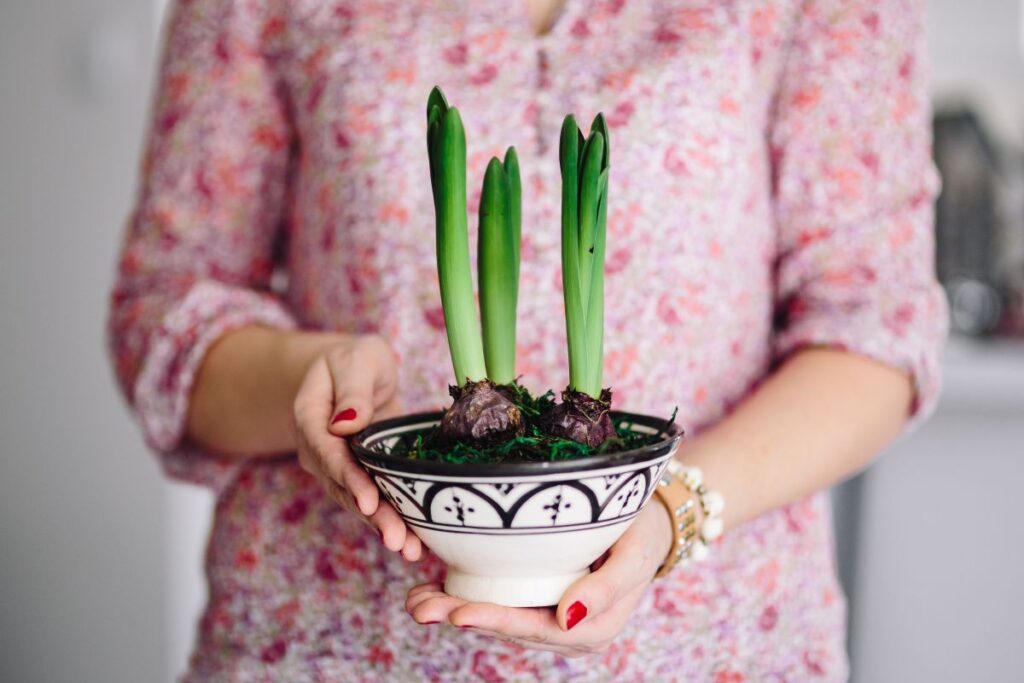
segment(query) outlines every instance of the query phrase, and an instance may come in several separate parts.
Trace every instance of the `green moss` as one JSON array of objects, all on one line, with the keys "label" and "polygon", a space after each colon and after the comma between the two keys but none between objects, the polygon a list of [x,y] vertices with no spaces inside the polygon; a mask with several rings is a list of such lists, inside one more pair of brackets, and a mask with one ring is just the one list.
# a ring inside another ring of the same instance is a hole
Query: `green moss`
[{"label": "green moss", "polygon": [[440,444],[437,427],[406,435],[391,448],[390,454],[414,459],[455,463],[547,462],[568,460],[599,454],[625,451],[643,447],[663,440],[667,431],[675,421],[676,410],[657,433],[652,434],[635,431],[633,423],[626,419],[615,420],[615,436],[596,448],[547,434],[538,425],[539,417],[554,405],[554,393],[550,391],[535,397],[526,389],[517,384],[507,386],[513,401],[522,412],[526,425],[526,434],[495,445],[480,447],[462,443]]}]

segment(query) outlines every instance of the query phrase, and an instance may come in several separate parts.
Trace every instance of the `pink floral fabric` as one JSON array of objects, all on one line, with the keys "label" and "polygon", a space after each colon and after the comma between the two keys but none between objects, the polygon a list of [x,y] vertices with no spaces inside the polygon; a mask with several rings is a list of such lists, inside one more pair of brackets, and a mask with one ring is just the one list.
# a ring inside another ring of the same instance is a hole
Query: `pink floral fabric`
[{"label": "pink floral fabric", "polygon": [[613,136],[607,271],[606,377],[621,408],[667,415],[677,405],[680,422],[694,433],[725,415],[780,359],[808,345],[838,346],[905,370],[916,382],[918,415],[926,413],[936,394],[945,309],[932,269],[932,204],[938,181],[931,163],[921,2],[569,0],[550,35],[534,38],[522,3],[503,0],[179,0],[172,7],[139,200],[125,242],[112,304],[111,340],[118,376],[168,474],[213,486],[219,496],[207,561],[210,595],[187,680],[231,681],[777,681],[846,679],[845,606],[835,575],[827,498],[821,493],[736,528],[717,544],[710,562],[654,583],[618,642],[594,660],[566,660],[440,626],[416,626],[401,609],[408,587],[444,572],[436,558],[409,566],[387,551],[357,520],[330,503],[290,457],[228,465],[183,439],[188,398],[197,367],[210,344],[228,329],[250,324],[381,333],[400,354],[402,395],[409,410],[442,406],[451,377],[436,280],[423,108],[429,88],[439,83],[462,113],[468,133],[471,187],[479,188],[487,160],[514,143],[521,159],[524,191],[518,368],[533,389],[564,386],[567,370],[560,284],[557,137],[562,116],[573,111],[583,123],[604,110]]}]

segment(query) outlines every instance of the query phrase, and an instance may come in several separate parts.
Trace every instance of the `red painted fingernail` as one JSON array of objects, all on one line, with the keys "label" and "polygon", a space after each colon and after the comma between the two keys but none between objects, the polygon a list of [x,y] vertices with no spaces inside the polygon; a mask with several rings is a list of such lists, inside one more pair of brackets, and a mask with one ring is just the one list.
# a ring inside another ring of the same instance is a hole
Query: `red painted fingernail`
[{"label": "red painted fingernail", "polygon": [[440,623],[439,621],[430,621],[426,622],[422,622],[422,625],[432,625]]},{"label": "red painted fingernail", "polygon": [[475,628],[473,626],[468,624],[463,624],[465,625],[458,625],[457,627],[461,629]]},{"label": "red painted fingernail", "polygon": [[354,420],[357,416],[356,410],[352,408],[347,408],[337,413],[333,418],[331,422],[332,425],[338,422]]},{"label": "red painted fingernail", "polygon": [[584,618],[586,617],[588,612],[587,608],[582,602],[576,601],[568,608],[566,618],[567,630],[571,630],[576,625]]}]

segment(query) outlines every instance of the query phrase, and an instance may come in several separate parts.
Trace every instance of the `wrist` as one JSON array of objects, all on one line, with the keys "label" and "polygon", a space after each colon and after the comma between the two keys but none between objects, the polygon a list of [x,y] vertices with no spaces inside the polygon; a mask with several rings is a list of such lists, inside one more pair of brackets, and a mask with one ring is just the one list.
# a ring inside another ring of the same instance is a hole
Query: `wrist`
[{"label": "wrist", "polygon": [[655,498],[650,506],[653,510],[652,551],[654,559],[654,571],[658,570],[672,548],[674,535],[672,526],[673,522],[671,514],[667,507],[660,498]]},{"label": "wrist", "polygon": [[190,398],[187,428],[188,437],[203,447],[228,457],[244,457],[289,451],[294,444],[291,420],[294,397],[309,366],[324,349],[339,341],[341,335],[285,330],[256,325],[237,328],[227,332],[210,347],[199,368]]},{"label": "wrist", "polygon": [[757,496],[759,491],[765,487],[765,483],[752,480],[747,472],[737,467],[738,461],[735,454],[752,450],[748,443],[738,441],[731,435],[712,428],[686,443],[682,444],[675,458],[686,465],[697,468],[703,473],[703,480],[731,503],[720,515],[724,528],[732,528],[748,518],[746,508],[749,501]]}]

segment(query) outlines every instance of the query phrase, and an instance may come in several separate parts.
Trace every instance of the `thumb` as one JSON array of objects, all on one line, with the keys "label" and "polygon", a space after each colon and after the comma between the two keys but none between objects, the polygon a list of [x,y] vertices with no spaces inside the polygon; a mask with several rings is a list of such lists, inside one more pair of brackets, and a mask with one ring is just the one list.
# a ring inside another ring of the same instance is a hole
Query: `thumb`
[{"label": "thumb", "polygon": [[636,537],[628,534],[610,549],[603,564],[596,570],[578,580],[567,589],[556,609],[556,621],[563,630],[570,630],[585,619],[593,619],[611,608],[618,601],[653,576],[654,571],[644,559],[645,553],[636,541]]},{"label": "thumb", "polygon": [[335,436],[350,436],[360,431],[370,424],[374,414],[374,396],[375,372],[373,364],[368,362],[356,362],[355,354],[347,353],[342,358],[333,357],[328,359],[328,365],[332,378],[334,390],[334,407],[328,430]]}]

